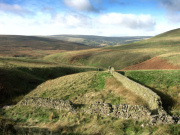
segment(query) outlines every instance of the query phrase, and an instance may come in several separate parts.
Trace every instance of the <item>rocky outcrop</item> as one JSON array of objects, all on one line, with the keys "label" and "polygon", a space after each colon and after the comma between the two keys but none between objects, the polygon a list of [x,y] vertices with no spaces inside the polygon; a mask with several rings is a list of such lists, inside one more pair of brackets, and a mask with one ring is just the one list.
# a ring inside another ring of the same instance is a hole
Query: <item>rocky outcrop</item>
[{"label": "rocky outcrop", "polygon": [[73,111],[75,110],[71,101],[56,99],[47,98],[33,97],[27,97],[24,99],[19,103],[18,103],[19,105],[34,106],[44,107],[50,109],[58,109],[62,110],[61,109],[69,111]]}]

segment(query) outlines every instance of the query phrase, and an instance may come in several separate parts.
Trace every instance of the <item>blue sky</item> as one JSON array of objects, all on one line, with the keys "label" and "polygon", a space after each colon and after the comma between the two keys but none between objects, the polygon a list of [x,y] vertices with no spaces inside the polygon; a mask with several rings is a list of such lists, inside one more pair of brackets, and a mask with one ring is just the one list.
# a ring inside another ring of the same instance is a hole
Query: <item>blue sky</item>
[{"label": "blue sky", "polygon": [[21,35],[45,35],[68,34],[94,35],[111,36],[153,36],[172,29],[179,28],[180,26],[180,0],[0,0],[0,34]]}]

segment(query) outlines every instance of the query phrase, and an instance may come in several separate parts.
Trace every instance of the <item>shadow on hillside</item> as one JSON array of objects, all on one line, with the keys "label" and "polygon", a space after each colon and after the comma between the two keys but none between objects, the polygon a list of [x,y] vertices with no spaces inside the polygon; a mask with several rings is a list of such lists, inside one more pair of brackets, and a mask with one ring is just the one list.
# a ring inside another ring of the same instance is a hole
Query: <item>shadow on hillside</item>
[{"label": "shadow on hillside", "polygon": [[163,108],[167,111],[166,112],[170,113],[170,111],[175,104],[176,102],[170,95],[166,94],[161,91],[156,89],[143,84],[140,82],[130,77],[127,77],[130,79],[146,87],[150,89],[154,92],[161,97],[162,104]]},{"label": "shadow on hillside", "polygon": [[22,67],[19,67],[15,68],[10,68],[8,69],[4,68],[0,68],[0,107],[7,105],[13,105],[20,101],[24,96],[33,90],[39,85],[44,82],[50,79],[53,79],[67,75],[83,72],[87,71],[91,71],[98,70],[95,68],[87,68],[67,67],[56,67],[34,68]]}]

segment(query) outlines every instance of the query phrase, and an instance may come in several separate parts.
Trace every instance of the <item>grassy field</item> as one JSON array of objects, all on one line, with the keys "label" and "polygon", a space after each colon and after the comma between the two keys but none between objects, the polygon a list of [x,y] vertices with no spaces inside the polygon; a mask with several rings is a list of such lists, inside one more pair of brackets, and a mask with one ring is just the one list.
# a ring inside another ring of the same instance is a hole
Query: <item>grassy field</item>
[{"label": "grassy field", "polygon": [[180,83],[179,85],[180,80],[179,75],[180,77],[180,71],[178,70],[146,70],[142,71],[125,71],[125,75],[130,78],[148,87],[149,87],[160,96],[163,104],[163,107],[170,113],[174,115],[180,115],[180,106],[179,108],[180,102]]}]

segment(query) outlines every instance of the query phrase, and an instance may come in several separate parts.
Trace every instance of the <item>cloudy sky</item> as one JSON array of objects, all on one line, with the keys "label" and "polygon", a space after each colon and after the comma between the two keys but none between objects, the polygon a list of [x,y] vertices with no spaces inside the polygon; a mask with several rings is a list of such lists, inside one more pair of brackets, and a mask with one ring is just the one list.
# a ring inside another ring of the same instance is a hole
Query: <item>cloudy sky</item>
[{"label": "cloudy sky", "polygon": [[111,36],[153,36],[172,29],[179,28],[180,26],[180,0],[0,0],[0,34],[33,35],[45,35],[68,34],[94,35]]}]

